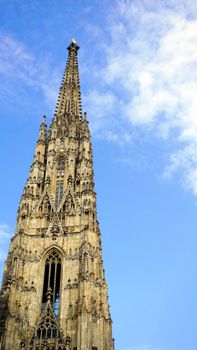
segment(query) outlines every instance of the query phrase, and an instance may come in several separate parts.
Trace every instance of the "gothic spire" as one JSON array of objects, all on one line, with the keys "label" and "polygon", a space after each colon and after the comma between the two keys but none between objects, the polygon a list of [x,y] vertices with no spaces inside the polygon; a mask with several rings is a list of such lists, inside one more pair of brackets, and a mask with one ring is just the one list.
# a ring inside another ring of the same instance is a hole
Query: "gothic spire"
[{"label": "gothic spire", "polygon": [[81,97],[79,77],[78,64],[78,59],[77,54],[79,47],[74,38],[71,43],[67,48],[69,52],[66,66],[63,77],[62,84],[61,84],[56,107],[55,114],[58,117],[62,115],[64,116],[67,114],[76,117],[81,118],[82,114],[81,107]]},{"label": "gothic spire", "polygon": [[47,116],[43,115],[41,124],[40,125],[39,135],[38,139],[37,144],[39,143],[43,143],[41,142],[45,143],[47,135],[47,130],[46,117]]},{"label": "gothic spire", "polygon": [[109,309],[107,291],[102,259],[101,237],[97,217],[91,137],[85,112],[82,119],[81,111],[80,90],[77,57],[78,47],[74,39],[68,47],[68,60],[64,75],[57,106],[57,111],[47,132],[45,115],[41,123],[32,166],[19,204],[16,233],[12,240],[8,257],[5,266],[2,293],[0,290],[0,349],[8,350],[63,349],[70,350],[77,349],[106,350],[114,350],[111,320]]}]

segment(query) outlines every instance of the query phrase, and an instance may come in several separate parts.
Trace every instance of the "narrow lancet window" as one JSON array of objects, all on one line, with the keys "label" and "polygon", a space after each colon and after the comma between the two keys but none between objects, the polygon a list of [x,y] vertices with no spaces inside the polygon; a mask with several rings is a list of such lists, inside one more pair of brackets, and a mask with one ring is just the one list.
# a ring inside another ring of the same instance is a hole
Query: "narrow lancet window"
[{"label": "narrow lancet window", "polygon": [[63,196],[63,190],[64,178],[64,174],[65,164],[64,159],[60,159],[58,163],[57,169],[57,173],[56,190],[55,203],[56,207],[57,207],[61,200]]},{"label": "narrow lancet window", "polygon": [[63,196],[63,179],[57,179],[56,186],[56,192],[55,203],[56,207],[57,207],[61,200]]},{"label": "narrow lancet window", "polygon": [[43,292],[42,302],[44,305],[47,301],[47,296],[49,291],[50,291],[51,297],[51,304],[53,305],[54,309],[55,315],[58,316],[59,303],[60,297],[60,290],[61,270],[61,259],[58,252],[56,250],[52,250],[48,255],[45,264],[45,271],[44,275]]}]

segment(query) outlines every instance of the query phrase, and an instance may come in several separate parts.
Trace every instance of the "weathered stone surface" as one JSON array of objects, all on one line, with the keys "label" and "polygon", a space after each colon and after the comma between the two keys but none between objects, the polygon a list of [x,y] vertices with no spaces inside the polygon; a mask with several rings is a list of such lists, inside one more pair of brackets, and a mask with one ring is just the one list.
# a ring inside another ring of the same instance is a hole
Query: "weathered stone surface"
[{"label": "weathered stone surface", "polygon": [[30,173],[22,195],[17,215],[17,229],[12,241],[5,267],[0,300],[0,350],[38,349],[113,350],[112,325],[107,296],[107,285],[105,279],[102,261],[101,240],[96,211],[96,194],[94,190],[94,179],[92,153],[90,133],[86,116],[82,118],[77,57],[78,46],[73,40],[68,49],[69,53],[68,60],[60,90],[55,114],[48,131],[44,116],[41,125],[33,162],[30,169]]}]

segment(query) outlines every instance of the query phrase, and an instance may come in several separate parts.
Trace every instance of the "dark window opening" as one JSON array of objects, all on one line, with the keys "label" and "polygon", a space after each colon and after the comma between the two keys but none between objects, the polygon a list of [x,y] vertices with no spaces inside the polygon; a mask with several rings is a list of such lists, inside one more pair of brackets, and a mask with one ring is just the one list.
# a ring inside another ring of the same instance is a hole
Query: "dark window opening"
[{"label": "dark window opening", "polygon": [[52,334],[51,335],[51,330],[50,327],[47,331],[47,338],[50,339]]},{"label": "dark window opening", "polygon": [[49,265],[47,265],[49,264],[45,265],[45,272],[44,281],[43,294],[43,302],[46,302],[47,300],[47,298],[44,298],[44,296],[46,296],[47,295],[48,285],[49,269]]},{"label": "dark window opening", "polygon": [[61,259],[57,251],[53,250],[54,251],[50,252],[46,260],[45,267],[44,279],[43,288],[42,304],[45,304],[47,301],[47,293],[50,289],[51,297],[51,303],[53,306],[56,317],[58,316],[59,304],[60,287],[61,271]]},{"label": "dark window opening", "polygon": [[55,203],[56,207],[57,207],[61,200],[63,196],[63,182],[64,177],[65,163],[64,159],[60,158],[62,159],[59,159],[57,167],[57,174],[56,191]]},{"label": "dark window opening", "polygon": [[53,262],[51,265],[50,283],[50,287],[53,292],[54,279],[55,271],[55,266]]},{"label": "dark window opening", "polygon": [[56,193],[55,202],[55,206],[57,207],[61,200],[63,196],[63,179],[57,179],[56,186]]},{"label": "dark window opening", "polygon": [[55,329],[53,329],[52,336],[52,338],[56,338],[58,335],[57,330]]}]

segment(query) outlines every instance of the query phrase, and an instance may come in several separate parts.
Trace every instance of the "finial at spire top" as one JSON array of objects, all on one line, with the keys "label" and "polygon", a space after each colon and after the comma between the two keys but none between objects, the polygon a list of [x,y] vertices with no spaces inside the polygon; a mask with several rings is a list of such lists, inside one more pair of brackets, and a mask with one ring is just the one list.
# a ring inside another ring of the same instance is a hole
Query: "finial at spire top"
[{"label": "finial at spire top", "polygon": [[43,115],[42,119],[42,123],[45,124],[46,124],[46,115]]},{"label": "finial at spire top", "polygon": [[80,48],[77,44],[77,42],[75,38],[72,38],[71,44],[69,45],[67,49],[69,50],[73,49],[78,50]]}]

